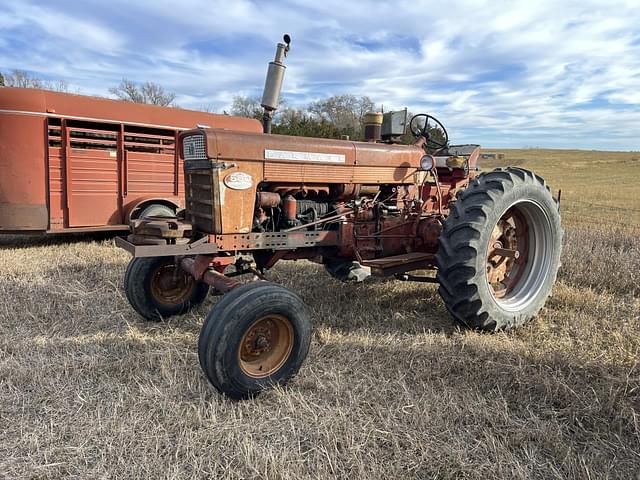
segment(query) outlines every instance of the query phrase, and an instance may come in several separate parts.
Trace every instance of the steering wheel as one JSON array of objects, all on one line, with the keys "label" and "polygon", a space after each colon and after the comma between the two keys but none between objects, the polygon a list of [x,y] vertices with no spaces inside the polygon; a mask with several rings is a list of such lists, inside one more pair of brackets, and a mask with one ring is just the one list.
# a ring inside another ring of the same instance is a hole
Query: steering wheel
[{"label": "steering wheel", "polygon": [[[423,137],[425,140],[424,147],[430,149],[445,148],[448,144],[448,134],[443,124],[436,118],[427,114],[417,114],[411,118],[409,126],[412,134],[417,138]],[[442,132],[444,137],[444,141],[437,140],[433,138],[430,132],[432,129],[438,127]],[[434,125],[429,125],[431,120]],[[419,120],[423,119],[424,124]]]}]

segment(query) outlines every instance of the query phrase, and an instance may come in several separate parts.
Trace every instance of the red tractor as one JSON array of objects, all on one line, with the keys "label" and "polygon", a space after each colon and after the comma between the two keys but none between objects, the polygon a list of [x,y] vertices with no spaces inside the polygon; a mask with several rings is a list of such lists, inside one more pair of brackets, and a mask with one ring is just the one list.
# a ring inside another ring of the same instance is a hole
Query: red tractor
[{"label": "red tractor", "polygon": [[[416,140],[413,145],[396,144],[396,118],[381,124],[379,115],[372,115],[363,142],[270,135],[271,115],[277,105],[289,43],[287,36],[270,65],[262,103],[265,110],[263,134],[202,127],[182,133],[178,147],[184,161],[186,208],[177,218],[151,217],[132,221],[130,236],[116,242],[134,255],[125,274],[125,291],[133,308],[150,321],[184,313],[203,301],[210,291],[224,295],[207,316],[199,336],[199,361],[208,379],[220,391],[233,398],[247,398],[274,384],[283,384],[296,373],[307,355],[311,334],[309,310],[296,294],[265,279],[265,272],[281,260],[306,259],[324,264],[329,274],[343,280],[364,280],[369,274],[403,280],[439,283],[439,292],[451,316],[464,327],[490,331],[514,328],[535,317],[551,292],[560,263],[562,232],[558,204],[543,179],[530,171],[511,167],[480,173],[477,165],[480,149],[474,145],[450,146],[445,127],[431,115],[413,116],[409,126]],[[415,271],[435,270],[435,277]]]}]

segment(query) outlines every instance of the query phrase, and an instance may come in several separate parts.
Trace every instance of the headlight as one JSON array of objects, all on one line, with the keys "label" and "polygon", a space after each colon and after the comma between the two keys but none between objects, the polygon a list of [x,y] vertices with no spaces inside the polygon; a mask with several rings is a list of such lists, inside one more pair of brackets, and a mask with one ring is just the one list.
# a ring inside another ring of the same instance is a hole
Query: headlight
[{"label": "headlight", "polygon": [[429,171],[433,169],[434,165],[434,159],[433,157],[429,155],[424,155],[426,156],[423,156],[420,162],[420,169],[424,171]]}]

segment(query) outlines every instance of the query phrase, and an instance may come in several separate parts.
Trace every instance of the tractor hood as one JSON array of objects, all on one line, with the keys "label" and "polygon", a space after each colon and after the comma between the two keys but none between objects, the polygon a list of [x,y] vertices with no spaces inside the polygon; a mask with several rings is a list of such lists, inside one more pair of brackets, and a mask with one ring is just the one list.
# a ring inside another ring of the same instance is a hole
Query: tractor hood
[{"label": "tractor hood", "polygon": [[[318,164],[341,166],[362,166],[418,168],[424,153],[421,147],[327,139],[253,133],[216,129],[197,129],[184,132],[181,137],[181,154],[186,160],[207,159],[222,161],[244,160],[285,163]],[[204,136],[204,139],[197,139],[197,143],[203,147],[192,153],[186,150],[191,142],[184,143],[184,139],[195,136]],[[199,155],[198,159],[192,155]]]}]

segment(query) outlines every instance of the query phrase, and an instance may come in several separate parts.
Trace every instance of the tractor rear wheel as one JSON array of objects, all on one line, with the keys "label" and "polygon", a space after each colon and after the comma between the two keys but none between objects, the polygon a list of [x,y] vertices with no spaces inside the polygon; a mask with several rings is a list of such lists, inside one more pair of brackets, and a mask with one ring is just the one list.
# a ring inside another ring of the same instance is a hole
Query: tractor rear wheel
[{"label": "tractor rear wheel", "polygon": [[178,267],[173,257],[138,257],[131,260],[125,273],[124,286],[127,298],[132,307],[147,320],[158,321],[171,316],[183,314],[203,302],[209,292],[209,286],[205,283],[196,281],[192,276]]},{"label": "tractor rear wheel", "polygon": [[311,336],[311,322],[307,307],[297,295],[281,286],[268,282],[258,282],[237,287],[230,292],[227,300],[223,299],[209,313],[201,330],[198,348],[200,363],[207,377],[217,390],[234,399],[249,398],[276,384],[284,384],[296,374],[308,353]]},{"label": "tractor rear wheel", "polygon": [[444,224],[436,257],[438,269],[439,292],[448,310],[458,322],[470,328],[493,331],[517,327],[532,319],[542,308],[554,285],[559,267],[563,234],[558,207],[543,179],[528,170],[510,167],[482,174],[472,181],[451,206],[451,211]]}]

